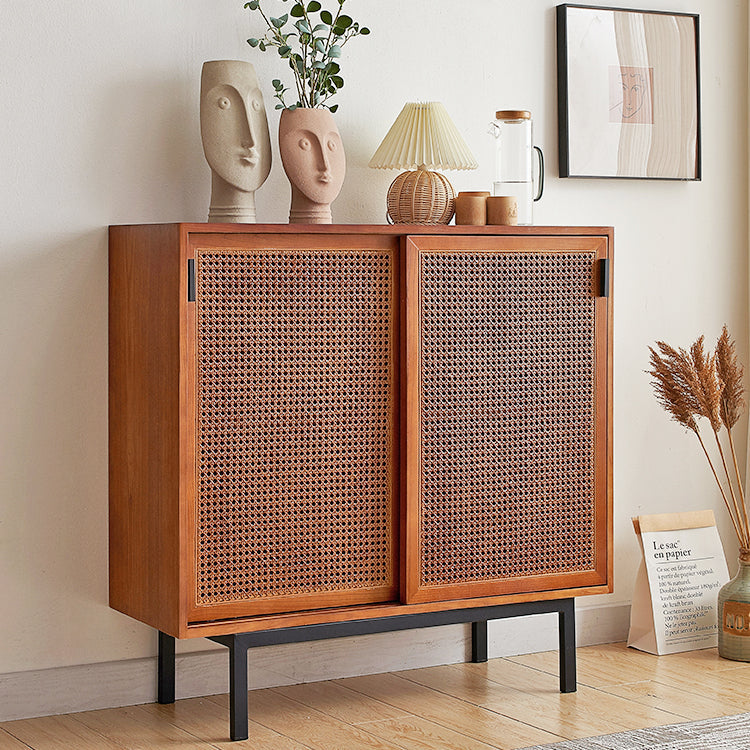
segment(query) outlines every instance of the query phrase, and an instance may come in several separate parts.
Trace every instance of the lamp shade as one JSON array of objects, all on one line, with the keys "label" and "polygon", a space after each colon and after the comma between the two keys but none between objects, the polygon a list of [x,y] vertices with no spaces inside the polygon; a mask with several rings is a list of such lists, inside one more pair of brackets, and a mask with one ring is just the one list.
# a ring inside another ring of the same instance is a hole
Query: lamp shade
[{"label": "lamp shade", "polygon": [[421,167],[428,169],[445,169],[460,170],[477,168],[478,164],[466,143],[455,126],[442,103],[438,102],[416,103],[412,102],[405,105],[370,161],[369,166],[374,168],[407,169],[415,169]]}]

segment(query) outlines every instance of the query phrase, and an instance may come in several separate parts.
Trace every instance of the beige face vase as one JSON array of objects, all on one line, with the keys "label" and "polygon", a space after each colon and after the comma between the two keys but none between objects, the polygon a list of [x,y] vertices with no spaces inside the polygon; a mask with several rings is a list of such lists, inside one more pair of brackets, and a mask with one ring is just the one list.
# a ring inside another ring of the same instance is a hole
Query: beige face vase
[{"label": "beige face vase", "polygon": [[255,192],[267,178],[271,168],[272,154],[266,112],[254,67],[249,63],[241,61],[210,61],[203,64],[201,83],[200,112],[201,133],[205,156],[212,171],[211,201],[208,218],[210,222],[255,223]]},{"label": "beige face vase", "polygon": [[282,110],[279,127],[279,143],[282,162],[291,185],[291,203],[289,223],[330,224],[332,220],[330,205],[340,192],[345,177],[346,167],[345,153],[338,129],[331,113],[326,109],[297,108],[293,110]]}]

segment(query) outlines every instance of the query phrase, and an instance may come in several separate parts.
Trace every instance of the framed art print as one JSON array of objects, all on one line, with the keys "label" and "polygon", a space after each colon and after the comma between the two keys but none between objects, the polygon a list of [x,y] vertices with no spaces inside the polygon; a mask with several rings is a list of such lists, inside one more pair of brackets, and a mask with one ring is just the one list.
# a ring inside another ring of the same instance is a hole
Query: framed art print
[{"label": "framed art print", "polygon": [[699,61],[699,17],[692,14],[562,4],[557,7],[559,154],[560,177],[606,177],[693,180],[701,180]]}]

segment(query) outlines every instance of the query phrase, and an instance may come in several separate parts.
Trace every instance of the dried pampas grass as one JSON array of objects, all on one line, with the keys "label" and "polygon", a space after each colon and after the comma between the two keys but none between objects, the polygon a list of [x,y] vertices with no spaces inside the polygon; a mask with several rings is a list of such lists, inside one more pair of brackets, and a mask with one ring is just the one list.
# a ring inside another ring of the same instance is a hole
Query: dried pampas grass
[{"label": "dried pampas grass", "polygon": [[[703,335],[688,350],[674,348],[661,341],[656,343],[657,350],[649,346],[652,382],[657,399],[673,420],[695,434],[707,459],[728,511],[740,545],[750,549],[750,521],[731,431],[745,410],[743,378],[744,370],[737,360],[736,349],[725,325],[713,353],[705,352]],[[698,418],[706,418],[714,436],[722,469],[723,483],[700,433]],[[730,472],[720,438],[721,426],[726,428],[732,464]]]}]

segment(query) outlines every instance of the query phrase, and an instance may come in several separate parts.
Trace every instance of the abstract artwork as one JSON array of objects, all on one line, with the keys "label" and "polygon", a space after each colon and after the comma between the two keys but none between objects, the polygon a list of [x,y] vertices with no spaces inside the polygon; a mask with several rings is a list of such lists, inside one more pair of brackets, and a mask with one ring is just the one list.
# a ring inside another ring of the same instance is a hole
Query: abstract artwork
[{"label": "abstract artwork", "polygon": [[701,178],[699,69],[699,22],[698,15],[565,4],[557,7],[558,100],[560,177],[605,177],[696,180]]}]

